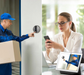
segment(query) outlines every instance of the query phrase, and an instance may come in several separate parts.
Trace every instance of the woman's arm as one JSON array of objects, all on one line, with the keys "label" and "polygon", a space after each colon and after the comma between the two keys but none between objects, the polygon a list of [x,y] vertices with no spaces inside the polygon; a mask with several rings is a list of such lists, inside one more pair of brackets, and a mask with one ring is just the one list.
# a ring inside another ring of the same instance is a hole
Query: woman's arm
[{"label": "woman's arm", "polygon": [[[55,41],[56,42],[49,40],[46,40],[45,44],[46,48],[46,52],[45,56],[46,60],[48,60],[52,62],[55,62],[57,59],[60,52],[60,50],[58,46],[59,45],[61,49],[61,45],[57,43],[55,43],[57,42],[56,39],[57,40],[55,36]],[[47,43],[49,41],[52,43]],[[53,49],[56,47],[57,47],[57,49]],[[55,45],[54,46],[54,44],[55,44]],[[57,45],[56,46],[56,44],[57,44]],[[53,50],[50,50],[51,49]]]},{"label": "woman's arm", "polygon": [[[47,53],[45,58],[48,59],[49,61],[54,62],[57,60],[58,55],[60,53],[60,51],[62,51],[63,50],[63,52],[73,52],[73,53],[79,53],[81,51],[81,47],[82,47],[82,41],[83,41],[83,37],[82,34],[81,35],[77,35],[77,36],[74,35],[75,37],[74,40],[73,40],[74,42],[73,42],[74,44],[73,44],[73,47],[72,50],[70,50],[64,47],[63,46],[58,44],[58,42],[59,40],[55,40],[55,43],[57,43],[57,44],[54,44],[53,46],[51,44],[47,44],[47,45],[50,45],[48,46],[49,48],[54,48],[54,50],[53,51],[49,51],[49,53],[48,54]],[[57,38],[56,38],[57,39]],[[73,39],[73,38],[72,38]],[[51,42],[51,41],[50,41]],[[69,45],[70,45],[70,44]],[[61,47],[62,46],[62,47]],[[63,48],[62,47],[63,47]],[[48,56],[47,55],[48,55]]]}]

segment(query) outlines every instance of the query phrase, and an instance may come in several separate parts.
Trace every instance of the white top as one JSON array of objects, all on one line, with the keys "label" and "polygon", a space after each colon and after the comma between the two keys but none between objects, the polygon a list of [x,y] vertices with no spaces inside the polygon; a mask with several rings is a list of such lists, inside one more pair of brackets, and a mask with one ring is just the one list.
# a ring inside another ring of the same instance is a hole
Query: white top
[{"label": "white top", "polygon": [[[79,33],[71,31],[71,33],[65,48],[64,51],[65,52],[75,53],[79,53],[80,52],[81,53],[82,42],[83,40],[83,35]],[[55,62],[57,60],[58,54],[59,54],[61,50],[59,49],[54,49],[50,51],[49,56],[50,57],[49,59],[46,53],[45,57],[47,61],[48,60],[52,62]],[[61,32],[57,34],[56,34],[54,38],[54,42],[58,43],[64,46],[62,34],[62,32]]]}]

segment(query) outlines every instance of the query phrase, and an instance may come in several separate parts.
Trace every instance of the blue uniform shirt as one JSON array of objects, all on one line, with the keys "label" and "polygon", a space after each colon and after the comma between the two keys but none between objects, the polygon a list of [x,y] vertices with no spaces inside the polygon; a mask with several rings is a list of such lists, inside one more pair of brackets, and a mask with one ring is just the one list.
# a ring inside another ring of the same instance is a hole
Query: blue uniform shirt
[{"label": "blue uniform shirt", "polygon": [[64,61],[67,62],[69,64],[70,64],[74,65],[78,67],[78,60],[76,59],[77,60],[73,60],[70,62],[66,60]]},{"label": "blue uniform shirt", "polygon": [[[0,25],[0,42],[10,41],[11,40],[15,40],[19,42],[20,42],[28,38],[29,38],[28,34],[21,36],[21,37],[13,35],[13,34],[10,30],[6,29],[3,28],[1,24]],[[12,75],[12,72],[11,63],[6,63],[8,64],[0,64],[0,75]]]}]

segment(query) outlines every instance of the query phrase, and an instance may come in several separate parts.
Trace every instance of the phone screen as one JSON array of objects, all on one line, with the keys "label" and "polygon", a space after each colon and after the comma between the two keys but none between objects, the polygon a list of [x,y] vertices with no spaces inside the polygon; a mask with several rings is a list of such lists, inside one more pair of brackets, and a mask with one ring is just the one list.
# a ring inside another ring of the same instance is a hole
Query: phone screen
[{"label": "phone screen", "polygon": [[[46,40],[49,39],[50,40],[49,36],[44,36],[45,41]],[[46,42],[49,43],[50,43],[50,41]]]}]

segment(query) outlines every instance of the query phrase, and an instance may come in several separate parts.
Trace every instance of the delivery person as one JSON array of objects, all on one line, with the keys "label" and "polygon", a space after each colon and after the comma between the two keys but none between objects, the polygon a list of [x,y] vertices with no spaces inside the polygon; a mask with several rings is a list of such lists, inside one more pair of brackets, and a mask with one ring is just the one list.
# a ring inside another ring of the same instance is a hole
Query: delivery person
[{"label": "delivery person", "polygon": [[78,67],[78,64],[77,55],[73,55],[72,58],[73,56],[73,60],[70,62],[64,59],[63,59],[66,63],[74,65]]},{"label": "delivery person", "polygon": [[[20,42],[30,37],[34,37],[34,33],[27,34],[19,37],[20,36],[15,36],[11,31],[6,28],[10,27],[12,24],[12,20],[16,20],[14,18],[13,19],[9,13],[3,13],[0,17],[1,21],[0,28],[0,42],[10,41],[11,40],[15,40],[19,42]],[[8,64],[0,64],[0,75],[12,75],[12,70],[11,63],[6,63]]]}]

